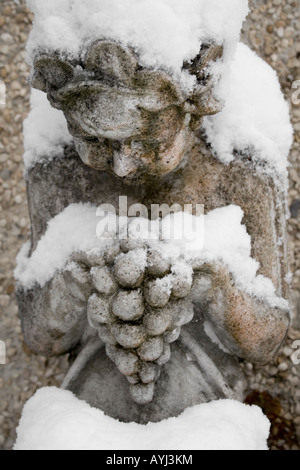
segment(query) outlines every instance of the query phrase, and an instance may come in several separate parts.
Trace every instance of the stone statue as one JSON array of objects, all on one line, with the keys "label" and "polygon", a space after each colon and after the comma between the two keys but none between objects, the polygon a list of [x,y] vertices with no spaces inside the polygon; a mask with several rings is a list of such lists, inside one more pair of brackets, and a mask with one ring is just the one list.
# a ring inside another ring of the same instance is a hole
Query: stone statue
[{"label": "stone statue", "polygon": [[[123,421],[145,423],[179,415],[187,407],[221,398],[243,399],[244,381],[238,359],[264,364],[271,361],[285,338],[289,324],[289,313],[287,309],[274,308],[242,291],[236,286],[228,269],[220,263],[186,265],[180,272],[157,251],[137,240],[118,240],[101,257],[90,252],[75,252],[63,271],[58,272],[43,288],[37,286],[28,291],[19,284],[18,294],[23,330],[28,345],[38,354],[55,355],[70,353],[71,367],[63,386],[110,416]],[[117,207],[119,196],[127,196],[130,203],[141,203],[150,209],[151,204],[204,204],[206,212],[233,204],[240,206],[245,214],[244,222],[252,239],[252,256],[261,264],[260,273],[273,281],[279,297],[287,297],[288,289],[285,277],[288,270],[286,248],[284,195],[271,177],[258,172],[250,159],[239,156],[227,167],[214,157],[200,129],[203,117],[220,111],[222,104],[214,99],[214,84],[207,65],[223,57],[223,47],[212,44],[203,45],[197,57],[183,67],[197,78],[196,92],[187,93],[165,72],[143,68],[135,52],[112,41],[100,40],[92,44],[82,61],[72,62],[53,54],[40,54],[35,60],[31,86],[46,92],[52,106],[64,112],[75,144],[65,148],[65,158],[36,164],[27,175],[29,207],[32,225],[31,256],[46,231],[48,222],[73,203],[111,204]],[[172,284],[169,289],[164,288],[164,280],[172,274]],[[138,255],[145,256],[144,268],[137,260]]]}]

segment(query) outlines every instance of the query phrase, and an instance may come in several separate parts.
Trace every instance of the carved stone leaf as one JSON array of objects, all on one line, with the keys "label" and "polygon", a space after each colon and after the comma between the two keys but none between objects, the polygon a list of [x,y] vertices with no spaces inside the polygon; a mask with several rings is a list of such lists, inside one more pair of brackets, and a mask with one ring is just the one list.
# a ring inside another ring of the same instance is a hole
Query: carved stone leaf
[{"label": "carved stone leaf", "polygon": [[95,74],[101,78],[115,82],[116,80],[127,84],[132,84],[132,79],[138,66],[138,61],[133,52],[132,52],[127,48],[119,46],[118,44],[111,41],[99,40],[92,45],[88,51],[85,60],[85,66],[86,70],[95,72]]},{"label": "carved stone leaf", "polygon": [[56,88],[60,88],[73,78],[74,72],[72,65],[65,61],[64,61],[53,55],[48,55],[44,54],[37,58],[34,64],[35,76],[34,74],[32,85],[45,92],[42,77],[43,77],[46,82]]}]

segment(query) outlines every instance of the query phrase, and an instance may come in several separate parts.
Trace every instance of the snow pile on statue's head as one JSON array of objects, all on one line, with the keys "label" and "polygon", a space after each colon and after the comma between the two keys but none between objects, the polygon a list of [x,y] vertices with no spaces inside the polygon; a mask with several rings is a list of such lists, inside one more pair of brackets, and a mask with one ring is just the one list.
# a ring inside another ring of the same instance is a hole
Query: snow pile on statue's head
[{"label": "snow pile on statue's head", "polygon": [[[236,153],[244,156],[273,177],[280,177],[287,188],[287,160],[293,137],[293,131],[290,123],[288,107],[283,98],[275,72],[243,44],[238,44],[242,24],[248,12],[248,0],[144,0],[51,0],[27,0],[27,4],[35,14],[35,21],[27,46],[28,59],[32,66],[40,54],[57,54],[68,61],[73,60],[79,74],[82,70],[78,64],[84,61],[87,51],[96,40],[106,39],[114,41],[122,46],[132,47],[139,56],[140,65],[147,68],[164,70],[180,83],[183,90],[189,93],[196,89],[196,78],[191,69],[189,74],[186,65],[192,62],[205,44],[218,44],[224,46],[224,60],[212,61],[208,71],[214,85],[214,96],[223,106],[223,112],[204,118],[203,128],[213,152],[223,163],[228,164],[237,158]],[[61,130],[53,143],[49,138],[32,138],[32,131],[25,141],[27,151],[26,166],[30,167],[42,157],[53,156],[53,148],[62,147]],[[34,121],[39,121],[37,129],[41,129],[41,120],[38,116]],[[36,146],[41,140],[49,146]],[[48,117],[45,121],[46,131],[42,135],[47,135]],[[27,125],[25,137],[28,129],[34,129],[34,125]],[[69,141],[68,134],[62,142]]]},{"label": "snow pile on statue's head", "polygon": [[[269,433],[270,423],[258,407],[252,407],[230,400],[224,400],[196,406],[188,409],[178,417],[146,425],[142,425],[134,423],[122,423],[107,416],[101,411],[90,407],[86,402],[78,400],[71,392],[54,388],[47,388],[39,390],[24,407],[21,421],[17,431],[18,437],[13,450],[113,450],[117,448],[121,450],[161,450],[171,449],[186,450],[194,449],[205,450],[267,450],[267,440]],[[154,457],[151,461],[158,463],[158,457]],[[112,457],[108,463],[116,457]]]},{"label": "snow pile on statue's head", "polygon": [[131,46],[139,53],[141,65],[148,67],[164,69],[176,76],[180,75],[183,63],[196,57],[203,43],[233,44],[238,41],[242,24],[248,12],[248,0],[165,0],[87,0],[83,2],[79,0],[27,0],[28,5],[35,15],[35,20],[28,44],[28,59],[32,63],[35,57],[40,51],[51,52],[55,51],[70,58],[78,58],[95,41],[103,38],[117,41],[122,44]]}]

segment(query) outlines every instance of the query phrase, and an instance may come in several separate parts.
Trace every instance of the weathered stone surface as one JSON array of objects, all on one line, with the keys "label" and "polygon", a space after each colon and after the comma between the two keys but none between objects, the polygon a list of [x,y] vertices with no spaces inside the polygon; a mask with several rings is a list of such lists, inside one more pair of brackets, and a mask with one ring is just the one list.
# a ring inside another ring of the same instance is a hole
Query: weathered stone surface
[{"label": "weathered stone surface", "polygon": [[132,397],[133,401],[139,405],[146,405],[152,402],[153,401],[154,391],[154,382],[152,382],[148,384],[142,384],[132,385],[130,388],[130,393]]},{"label": "weathered stone surface", "polygon": [[120,290],[115,297],[113,301],[112,309],[114,314],[120,319],[126,321],[130,321],[139,320],[143,315],[145,307],[144,303],[144,299],[142,294],[139,290],[129,291],[124,290]]},{"label": "weathered stone surface", "polygon": [[138,369],[139,361],[138,356],[133,353],[129,351],[126,351],[122,349],[116,349],[115,356],[115,360],[117,367],[121,373],[127,376],[131,376],[137,373]]},{"label": "weathered stone surface", "polygon": [[143,327],[140,325],[120,324],[116,324],[112,326],[112,331],[117,341],[120,345],[126,349],[133,349],[137,348],[141,345],[145,338],[145,333]]},{"label": "weathered stone surface", "polygon": [[155,361],[162,355],[164,349],[164,345],[163,338],[160,336],[156,337],[150,338],[146,340],[138,350],[138,354],[140,358],[144,361],[148,362]]},{"label": "weathered stone surface", "polygon": [[106,250],[104,257],[105,257],[105,261],[110,265],[113,265],[115,261],[115,260],[121,253],[120,243],[118,242],[116,242],[116,243]]},{"label": "weathered stone surface", "polygon": [[113,80],[115,79],[130,84],[131,78],[135,73],[138,66],[138,62],[133,53],[129,49],[127,50],[109,41],[96,41],[90,48],[85,58],[86,70],[98,73],[101,77],[105,76],[105,78]]},{"label": "weathered stone surface", "polygon": [[153,363],[143,363],[140,368],[139,373],[140,380],[145,384],[155,382],[157,378],[159,371],[159,369],[157,365]]},{"label": "weathered stone surface", "polygon": [[235,287],[231,276],[225,268],[217,265],[211,267],[211,288],[209,293],[204,297],[194,300],[205,316],[213,325],[218,336],[226,347],[234,354],[240,357],[259,364],[265,364],[271,361],[274,357],[279,347],[285,339],[289,327],[290,321],[289,312],[278,308],[273,308],[241,291]]},{"label": "weathered stone surface", "polygon": [[[75,153],[69,152],[65,160],[55,160],[45,165],[37,165],[29,176],[29,191],[32,195],[30,208],[33,214],[33,240],[37,240],[41,234],[41,227],[46,227],[47,218],[56,214],[58,205],[61,210],[69,203],[92,200],[97,204],[111,203],[118,207],[118,194],[128,194],[129,204],[141,202],[150,208],[151,203],[171,203],[178,197],[178,202],[184,203],[188,197],[198,202],[204,202],[208,210],[234,202],[244,208],[246,228],[252,237],[252,249],[261,265],[260,272],[272,279],[280,294],[285,292],[286,287],[283,278],[286,267],[284,246],[274,246],[274,230],[283,233],[280,227],[271,216],[275,194],[270,179],[257,174],[251,166],[237,161],[225,167],[211,157],[202,141],[197,141],[193,150],[189,155],[189,165],[182,169],[180,175],[175,173],[167,178],[163,185],[149,179],[149,186],[139,187],[127,186],[110,175],[87,168],[78,159]],[[241,312],[236,305],[240,293],[230,294],[230,304],[226,302],[227,294],[223,294],[224,304],[213,307],[214,303],[213,299],[219,295],[213,280],[217,279],[214,266],[195,266],[194,282],[190,295],[192,300],[198,304],[214,326],[220,340],[232,354],[262,363],[270,360],[283,340],[289,321],[287,312],[275,312],[251,299],[241,301],[244,321],[236,319]],[[182,325],[191,320],[193,315],[190,300],[183,299],[183,307],[178,313],[169,330],[165,333],[159,357],[155,360],[161,364],[164,345],[179,340]],[[140,248],[135,245],[123,245],[125,261],[123,265],[126,288],[143,287],[143,282],[147,282],[148,272],[137,271],[136,277],[131,277],[134,270],[128,267],[132,263],[131,249]],[[104,261],[115,277],[115,261],[122,251],[117,243],[114,248],[104,255]],[[62,175],[72,172],[76,189],[68,188],[68,202],[64,197],[64,185],[61,179]],[[166,289],[164,302],[152,301],[147,289],[144,290],[145,301],[157,307],[168,308],[171,299]],[[62,188],[57,193],[63,197],[54,206],[49,199],[40,198],[45,192],[57,194],[56,184]],[[116,339],[109,327],[98,334],[108,344],[115,344]],[[162,273],[163,269],[151,273],[153,286]],[[246,341],[243,331],[253,331]],[[278,207],[277,221],[284,218]],[[181,301],[174,298],[174,306],[171,310],[176,313],[176,303]],[[160,300],[161,292],[158,288],[157,295]],[[237,180],[241,181],[240,185],[235,184]],[[45,204],[45,210],[39,210]]]},{"label": "weathered stone surface", "polygon": [[[220,350],[207,336],[204,331],[204,318],[198,310],[191,324],[184,327],[184,331],[179,340],[172,345],[172,354],[167,364],[162,367],[160,377],[156,384],[153,399],[150,403],[142,406],[136,403],[137,397],[133,397],[128,385],[128,380],[117,370],[115,366],[106,355],[100,344],[98,353],[91,356],[83,349],[77,360],[83,365],[79,371],[75,362],[73,366],[77,371],[66,385],[67,389],[72,390],[78,397],[86,400],[93,406],[102,410],[108,415],[126,422],[135,421],[142,424],[157,422],[172,416],[178,416],[187,408],[198,404],[222,398],[243,400],[244,383],[238,360]],[[128,378],[134,385],[138,384],[134,365],[129,371],[132,375]],[[141,367],[140,372],[144,371],[145,365]],[[148,363],[152,370],[153,365]],[[135,357],[132,364],[135,365]]]},{"label": "weathered stone surface", "polygon": [[181,332],[181,328],[177,328],[175,329],[174,329],[165,333],[164,337],[167,343],[170,343],[168,344],[175,342],[179,337]]},{"label": "weathered stone surface", "polygon": [[163,335],[170,326],[172,321],[172,313],[167,309],[153,309],[148,311],[148,312],[145,316],[143,322],[146,333],[150,336],[158,336]]},{"label": "weathered stone surface", "polygon": [[85,252],[81,251],[73,254],[72,255],[70,259],[71,262],[79,263],[79,264],[83,265],[87,268],[104,267],[105,265],[105,259],[102,253],[97,254],[93,251],[91,251]]},{"label": "weathered stone surface", "polygon": [[17,293],[19,305],[19,311],[21,319],[24,336],[27,343],[36,354],[41,354],[45,356],[60,355],[66,353],[74,348],[80,341],[88,325],[86,305],[72,296],[64,281],[63,275],[58,274],[54,279],[45,285],[42,289],[37,286],[33,289],[25,292],[20,286]]},{"label": "weathered stone surface", "polygon": [[127,253],[134,250],[145,248],[145,243],[141,240],[137,240],[127,239],[125,240],[121,240],[120,245],[121,250],[125,253]]},{"label": "weathered stone surface", "polygon": [[117,341],[110,328],[105,324],[100,324],[98,327],[98,333],[100,338],[104,343],[110,345],[115,346],[117,345]]},{"label": "weathered stone surface", "polygon": [[45,54],[40,56],[35,62],[34,66],[35,72],[32,85],[37,88],[42,89],[42,91],[47,91],[47,83],[55,88],[59,88],[64,86],[68,81],[72,79],[74,75],[74,71],[72,65],[65,61],[60,60],[59,58],[54,56],[50,56]]},{"label": "weathered stone surface", "polygon": [[[161,204],[161,202],[172,205],[174,200],[183,205],[188,199],[204,204],[206,212],[233,203],[240,206],[245,214],[244,222],[252,241],[252,255],[261,264],[260,273],[272,279],[279,295],[285,296],[289,290],[285,280],[285,274],[288,269],[288,262],[286,253],[285,214],[282,203],[284,196],[278,193],[271,178],[259,174],[250,163],[237,160],[225,166],[212,157],[203,140],[198,140],[189,154],[189,165],[181,170],[180,177],[175,173],[164,179],[163,183],[149,179],[149,183],[142,187],[128,186],[111,175],[88,168],[80,161],[74,149],[68,148],[64,159],[55,159],[49,163],[37,164],[28,174],[28,191],[32,225],[32,246],[34,250],[39,239],[44,234],[49,220],[62,211],[71,203],[88,202],[93,201],[97,206],[106,203],[111,204],[118,208],[118,196],[126,194],[128,198],[128,205],[141,202],[150,210],[152,204]],[[116,246],[110,257],[112,263],[120,251],[120,247]],[[277,233],[276,238],[282,238],[284,243],[278,247],[273,234]],[[72,174],[73,185],[65,185],[69,174]],[[276,217],[272,215],[275,207]]]},{"label": "weathered stone surface", "polygon": [[163,277],[169,273],[170,271],[171,265],[170,261],[169,261],[161,256],[161,254],[154,250],[152,250],[148,256],[148,270],[149,274],[154,276],[157,277]]},{"label": "weathered stone surface", "polygon": [[[1,201],[3,225],[0,229],[3,240],[1,266],[6,275],[3,284],[4,292],[13,282],[13,273],[16,253],[21,247],[28,228],[27,203],[24,197],[22,151],[22,126],[21,117],[27,115],[29,104],[29,90],[27,82],[29,70],[24,61],[23,53],[25,37],[29,32],[31,19],[25,8],[25,1],[3,0],[1,5],[5,16],[0,18],[0,28],[5,18],[3,30],[12,34],[14,41],[8,45],[3,42],[1,47],[3,67],[0,72],[4,81],[18,79],[19,89],[8,88],[7,108],[0,114],[1,128],[8,130],[11,135],[9,139],[3,134],[2,170],[11,174],[10,179],[4,181],[5,189]],[[6,379],[0,391],[1,397],[0,401],[4,407],[5,423],[0,432],[0,446],[4,450],[13,448],[14,434],[23,404],[35,391],[37,386],[42,387],[48,385],[49,381],[59,384],[67,365],[65,357],[45,359],[44,356],[24,356],[14,296],[11,294],[9,307],[2,306],[2,315],[1,332],[2,338],[10,338],[12,345],[9,349],[18,351],[9,355],[10,365],[5,369]],[[295,61],[293,54],[298,45],[296,34],[300,31],[300,24],[294,6],[287,0],[272,0],[272,7],[262,14],[260,9],[265,7],[260,0],[255,0],[252,4],[252,11],[245,26],[248,38],[244,34],[244,40],[263,55],[265,51],[272,66],[276,68],[286,95],[290,96],[290,77],[298,74],[298,68],[287,65]],[[299,367],[290,369],[284,374],[277,372],[273,365],[252,371],[247,363],[249,386],[256,391],[258,383],[269,390],[275,397],[279,390],[283,397],[283,416],[292,415],[299,434],[300,419],[294,413],[299,401],[297,389],[299,385]],[[293,283],[295,307],[298,303],[298,322],[295,309],[294,328],[299,329],[300,306],[299,302],[300,282],[299,255],[300,241],[297,237],[300,229],[300,218],[289,221],[291,269],[294,275]],[[295,138],[293,151],[290,156],[290,204],[300,196],[299,160],[300,156],[299,144]],[[294,124],[299,126],[299,107],[294,105],[291,109]],[[279,20],[285,24],[283,37],[278,37],[276,24]],[[24,201],[20,204],[15,203],[15,192]],[[300,337],[293,332],[289,344]],[[5,301],[7,306],[9,296],[5,295]],[[277,445],[282,450],[282,441]],[[287,51],[287,40],[290,46]],[[129,386],[125,382],[124,389]],[[21,26],[22,32],[18,34]]]},{"label": "weathered stone surface", "polygon": [[149,281],[145,288],[145,299],[149,306],[159,308],[165,307],[169,301],[171,293],[171,288],[170,290],[168,286],[168,282],[164,283],[160,279],[153,281]]},{"label": "weathered stone surface", "polygon": [[[24,326],[29,342],[37,350],[48,349],[51,354],[77,347],[87,354],[85,370],[75,368],[70,377],[68,388],[114,417],[128,421],[154,421],[178,414],[191,405],[222,397],[240,397],[242,382],[237,363],[223,352],[227,350],[238,357],[262,363],[271,360],[284,338],[289,324],[289,312],[274,309],[238,290],[225,266],[193,264],[176,266],[140,242],[117,241],[112,248],[98,257],[76,253],[62,274],[58,275],[44,288],[31,293],[20,292]],[[127,195],[129,204],[143,203],[149,210],[153,204],[204,204],[206,211],[232,204],[239,205],[244,210],[246,227],[252,238],[253,255],[261,265],[260,273],[272,279],[279,296],[286,295],[287,289],[285,278],[287,267],[284,196],[271,178],[258,172],[251,161],[239,156],[226,168],[211,155],[205,141],[197,132],[203,116],[217,112],[218,106],[213,97],[213,84],[207,72],[207,63],[223,55],[222,48],[214,45],[204,46],[195,60],[184,66],[196,75],[198,85],[192,93],[183,93],[175,82],[165,72],[146,70],[138,64],[138,56],[129,48],[125,50],[113,42],[101,40],[92,45],[81,63],[83,74],[74,74],[75,60],[72,64],[55,57],[44,55],[36,60],[34,85],[43,89],[46,85],[51,104],[65,113],[77,152],[72,146],[66,149],[66,159],[55,159],[36,166],[28,172],[28,189],[32,226],[32,253],[46,229],[48,221],[72,203],[112,204],[117,208],[119,195]],[[89,338],[86,317],[105,345],[106,355],[88,349]],[[204,321],[209,322],[221,346],[209,340],[205,331]],[[95,392],[99,374],[104,380],[104,386]],[[31,327],[42,330],[41,341],[35,331],[29,332]],[[119,398],[127,385],[124,397],[126,408]],[[33,305],[34,317],[26,310]],[[78,315],[69,305],[77,305]],[[36,310],[43,302],[43,311]],[[72,186],[68,181],[72,173]]]},{"label": "weathered stone surface", "polygon": [[171,357],[171,349],[169,345],[164,345],[164,349],[161,356],[160,357],[157,361],[157,363],[160,367],[161,366],[165,364],[168,363]]},{"label": "weathered stone surface", "polygon": [[176,275],[174,280],[173,283],[172,292],[172,296],[179,299],[185,298],[190,292],[192,287],[193,281],[193,279],[188,276],[186,276]]},{"label": "weathered stone surface", "polygon": [[179,328],[183,326],[193,320],[194,314],[194,307],[193,303],[189,300],[181,300],[179,301],[171,301],[166,308],[167,311],[172,312],[172,328]]},{"label": "weathered stone surface", "polygon": [[[172,287],[189,285],[187,292],[191,289],[193,274],[192,268],[182,262],[173,264],[168,263],[170,274],[163,278],[157,277],[148,282],[146,275],[146,265],[148,250],[146,240],[142,243],[127,243],[123,241],[119,244],[124,254],[120,254],[116,243],[113,247],[108,249],[109,255],[102,253],[97,256],[94,251],[89,254],[77,253],[71,256],[72,261],[68,265],[65,271],[81,285],[88,284],[89,290],[82,293],[81,302],[87,302],[87,317],[91,328],[97,331],[99,338],[105,343],[107,356],[114,362],[120,373],[126,376],[129,383],[132,397],[139,404],[146,404],[153,395],[156,383],[160,377],[161,367],[169,361],[171,356],[170,344],[179,338],[181,331],[181,326],[191,321],[194,315],[194,308],[190,300],[175,299],[170,300]],[[126,289],[119,288],[116,277],[120,280],[120,275],[118,261],[122,260],[127,271],[129,261],[130,267],[134,266],[135,270],[126,274],[131,280]],[[140,272],[146,278],[140,288],[134,290],[132,286],[140,276]],[[149,302],[153,304],[155,299],[155,305],[168,305],[163,308],[153,308],[149,306]],[[154,286],[153,293],[149,297],[149,285]],[[112,258],[113,253],[117,255],[114,262]],[[70,290],[74,297],[73,286],[72,284]],[[156,260],[162,256],[157,252]],[[88,298],[92,288],[93,294]],[[92,265],[93,259],[97,265]],[[163,293],[168,293],[166,298]]]},{"label": "weathered stone surface", "polygon": [[[165,201],[172,202],[180,190],[180,201],[185,202],[188,193],[199,202],[204,202],[208,210],[233,202],[242,206],[245,212],[245,220],[248,231],[252,237],[252,252],[261,264],[260,272],[272,279],[279,293],[284,293],[286,289],[282,273],[286,272],[286,261],[284,247],[274,246],[273,230],[279,230],[278,235],[282,232],[279,225],[274,225],[274,219],[270,216],[274,194],[270,180],[257,174],[248,166],[236,161],[227,168],[209,156],[203,143],[199,142],[190,156],[189,165],[183,169],[180,181],[176,180],[176,174],[166,180],[166,186],[157,186],[153,181],[151,188],[136,189],[124,185],[112,177],[87,168],[82,165],[75,154],[68,153],[66,160],[57,160],[45,165],[37,165],[29,176],[30,207],[33,214],[33,239],[38,240],[42,227],[46,225],[48,217],[56,215],[58,206],[62,210],[68,203],[91,199],[97,204],[105,202],[117,203],[117,195],[127,193],[130,203],[137,202],[145,203]],[[247,307],[244,305],[249,320],[244,322],[239,321],[239,327],[235,329],[235,318],[239,311],[236,307],[231,309],[225,319],[221,317],[225,306],[214,310],[205,303],[199,304],[212,320],[219,338],[233,354],[262,363],[270,360],[283,340],[289,322],[288,315],[284,312],[269,312],[267,308],[248,298]],[[198,271],[191,294],[196,301],[206,298],[213,288],[214,271],[209,267],[205,269],[195,266]],[[61,176],[72,172],[76,189],[67,188],[68,202],[65,198],[65,186]],[[53,205],[50,198],[43,198],[43,194],[57,193],[56,185],[62,189],[57,192],[62,196],[61,203]],[[165,342],[177,340],[181,330],[174,327],[175,331],[165,333]],[[109,259],[110,264],[120,252],[120,248],[116,246]],[[246,342],[243,336],[243,329],[252,332]],[[258,322],[256,327],[249,327],[254,321]],[[253,311],[248,302],[256,308],[252,314],[248,313]],[[115,192],[108,192],[111,187],[115,187]],[[240,186],[235,185],[237,180],[241,181]],[[278,213],[277,220],[283,217]],[[93,182],[87,185],[88,180]],[[274,334],[269,333],[274,330]]]},{"label": "weathered stone surface", "polygon": [[64,279],[67,287],[69,291],[74,297],[84,302],[89,296],[91,292],[91,281],[89,272],[84,269],[80,264],[73,262],[69,263],[64,271]]}]

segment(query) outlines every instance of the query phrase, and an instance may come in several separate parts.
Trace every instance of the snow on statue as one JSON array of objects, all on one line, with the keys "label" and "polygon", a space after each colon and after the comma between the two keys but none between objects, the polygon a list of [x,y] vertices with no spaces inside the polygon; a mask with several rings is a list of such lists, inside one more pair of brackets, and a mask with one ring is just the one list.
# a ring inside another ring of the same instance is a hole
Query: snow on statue
[{"label": "snow on statue", "polygon": [[[26,341],[36,354],[57,355],[72,351],[72,364],[62,387],[111,417],[124,422],[152,423],[179,416],[187,408],[219,399],[243,400],[244,384],[239,358],[262,364],[271,361],[285,338],[289,323],[286,235],[286,216],[287,158],[292,139],[288,110],[274,72],[244,45],[238,43],[241,26],[248,10],[246,0],[142,0],[45,1],[27,0],[35,15],[35,22],[28,44],[28,59],[32,66],[32,110],[25,124],[25,161],[32,229],[31,242],[20,252],[16,273],[21,318]],[[204,224],[204,238],[194,238],[195,250],[184,250],[186,240],[167,239],[165,233],[179,226],[179,219],[194,226],[197,221]],[[98,206],[116,209],[108,212],[118,226],[126,227],[126,236],[115,237],[109,229],[104,239],[96,236]],[[150,230],[147,214],[155,204],[162,208],[177,205],[176,214],[153,221]],[[180,208],[204,205],[205,215],[183,217]],[[126,198],[133,213],[118,213],[118,200]]]}]

